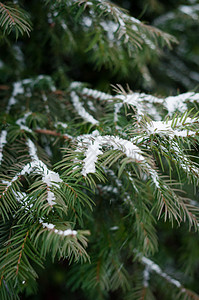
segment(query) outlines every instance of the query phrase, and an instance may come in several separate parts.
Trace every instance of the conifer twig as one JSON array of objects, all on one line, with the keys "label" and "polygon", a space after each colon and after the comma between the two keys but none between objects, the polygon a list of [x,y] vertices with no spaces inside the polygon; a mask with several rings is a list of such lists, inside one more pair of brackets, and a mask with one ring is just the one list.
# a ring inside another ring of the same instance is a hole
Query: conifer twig
[{"label": "conifer twig", "polygon": [[52,130],[44,129],[35,129],[34,131],[37,133],[45,134],[48,135],[57,136],[67,140],[68,140],[72,139],[66,135],[62,135],[62,134]]},{"label": "conifer twig", "polygon": [[20,265],[22,255],[25,245],[29,232],[28,230],[24,239],[24,241],[22,245],[22,248],[20,252],[17,264],[16,276],[18,274],[19,268],[19,263]]}]

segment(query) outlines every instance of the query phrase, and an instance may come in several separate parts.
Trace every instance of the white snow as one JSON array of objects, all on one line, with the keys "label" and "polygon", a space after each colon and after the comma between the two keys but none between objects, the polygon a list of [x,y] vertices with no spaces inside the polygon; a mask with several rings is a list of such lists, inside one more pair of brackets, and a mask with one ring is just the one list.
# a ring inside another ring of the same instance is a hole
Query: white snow
[{"label": "white snow", "polygon": [[[171,138],[173,138],[175,136],[184,137],[191,136],[196,134],[196,131],[192,131],[187,129],[182,130],[179,128],[174,129],[172,128],[172,124],[175,124],[175,128],[177,126],[179,126],[179,121],[176,125],[174,120],[174,123],[173,120],[168,120],[170,121],[150,121],[147,126],[147,129],[146,129],[149,134],[154,134],[159,133],[157,134],[167,135]],[[185,123],[192,123],[192,119],[191,118],[187,118],[187,122]]]},{"label": "white snow", "polygon": [[[176,110],[182,113],[183,113],[188,109],[186,101],[187,102],[199,101],[199,93],[195,93],[191,92],[184,93],[177,96],[170,96],[164,99],[142,93],[138,93],[136,92],[131,94],[123,95],[117,95],[111,98],[114,98],[120,101],[124,104],[130,105],[134,106],[137,110],[137,114],[143,115],[144,112],[147,112],[150,114],[152,106],[147,110],[147,105],[160,104],[164,106],[167,110],[169,115],[172,115]],[[117,104],[114,109],[117,110]]]},{"label": "white snow", "polygon": [[148,164],[146,165],[149,173],[150,174],[153,181],[156,187],[157,188],[159,189],[160,188],[159,181],[159,177],[157,172],[155,171],[157,170],[155,170]]},{"label": "white snow", "polygon": [[53,229],[55,226],[56,225],[46,223],[42,223],[43,227],[45,227],[49,229]]},{"label": "white snow", "polygon": [[150,274],[148,265],[146,265],[146,266],[143,273],[143,285],[146,289],[149,285]]},{"label": "white snow", "polygon": [[148,268],[148,270],[153,271],[165,279],[169,282],[174,285],[178,288],[182,288],[182,286],[180,282],[174,279],[170,276],[161,270],[161,268],[151,260],[143,256],[141,259],[142,263],[146,265]]},{"label": "white snow", "polygon": [[119,229],[119,227],[118,226],[114,226],[110,228],[111,231],[115,231]]},{"label": "white snow", "polygon": [[3,158],[3,154],[2,151],[3,153],[3,148],[7,142],[6,138],[7,136],[7,132],[6,130],[2,130],[0,137],[0,165]]},{"label": "white snow", "polygon": [[114,122],[116,122],[117,124],[118,120],[118,115],[120,111],[120,109],[121,109],[123,104],[121,103],[115,103],[114,106]]},{"label": "white snow", "polygon": [[[43,79],[50,80],[52,79],[48,76],[42,75],[38,75],[36,79],[25,79],[21,81],[15,82],[13,85],[13,91],[11,96],[8,102],[8,105],[6,109],[6,111],[8,114],[12,105],[16,104],[17,100],[16,101],[16,96],[20,94],[24,94],[24,85],[31,84],[31,86],[33,86],[38,83],[38,82]],[[50,86],[50,90],[53,91],[55,91],[55,87],[52,83]],[[26,95],[29,96],[31,96],[31,94]]]},{"label": "white snow", "polygon": [[199,93],[187,92],[188,93],[184,93],[177,96],[171,96],[164,99],[163,104],[168,111],[169,115],[171,115],[177,110],[178,110],[182,113],[184,113],[187,109],[187,104],[184,102],[187,100],[192,102],[193,101],[199,101]]},{"label": "white snow", "polygon": [[77,112],[85,121],[89,122],[94,125],[98,124],[99,122],[91,115],[86,111],[79,99],[79,96],[74,92],[76,91],[72,91],[71,93],[71,97],[73,104],[73,105]]},{"label": "white snow", "polygon": [[60,183],[63,181],[62,180],[57,172],[56,174],[54,171],[48,169],[46,165],[40,160],[39,159],[36,153],[37,151],[35,146],[33,142],[29,139],[28,138],[27,144],[29,148],[29,152],[32,159],[31,166],[31,171],[35,169],[37,174],[41,174],[42,176],[42,181],[46,184],[48,188],[47,193],[47,200],[50,206],[54,205],[56,203],[55,200],[56,198],[54,194],[50,189],[52,187],[59,187],[58,183]]},{"label": "white snow", "polygon": [[61,122],[57,122],[54,124],[56,128],[57,127],[59,126],[59,125],[64,128],[66,129],[68,126],[66,123]]},{"label": "white snow", "polygon": [[18,119],[16,122],[16,124],[21,128],[19,129],[24,130],[31,133],[33,131],[25,125],[27,117],[32,114],[32,112],[28,112],[24,114],[23,118]]},{"label": "white snow", "polygon": [[[85,88],[83,88],[81,92],[82,95],[84,96],[84,95],[89,97],[89,96],[96,99],[103,100],[107,100],[113,98],[113,96],[109,94],[107,94],[103,92],[101,92],[97,90]],[[72,87],[75,87],[76,84],[78,87],[78,82],[73,82],[72,85]]]},{"label": "white snow", "polygon": [[93,144],[90,144],[90,145],[85,153],[86,156],[83,161],[82,175],[86,176],[89,173],[95,173],[95,165],[97,161],[99,155],[104,153],[98,148],[102,147],[100,146],[100,142],[97,140],[95,140]]},{"label": "white snow", "polygon": [[53,230],[54,232],[54,233],[64,236],[73,236],[77,235],[77,231],[76,230],[66,229],[65,231],[61,230],[59,230],[55,229],[55,225],[50,223],[45,223],[41,222],[43,226],[44,227],[50,230]]},{"label": "white snow", "polygon": [[93,22],[92,18],[91,18],[88,16],[84,16],[82,19],[83,24],[88,27],[90,27],[92,24],[92,20]]},{"label": "white snow", "polygon": [[24,94],[24,89],[23,85],[26,84],[30,83],[32,81],[29,79],[24,79],[24,80],[17,82],[16,81],[13,85],[13,91],[11,96],[8,102],[8,105],[6,111],[8,114],[12,105],[16,104],[16,96],[19,94]]},{"label": "white snow", "polygon": [[[114,150],[119,150],[123,152],[127,157],[138,163],[145,165],[148,173],[151,177],[156,187],[160,188],[159,182],[159,178],[158,174],[155,169],[153,169],[147,161],[139,147],[138,147],[132,142],[121,138],[116,136],[110,136],[108,135],[104,136],[100,136],[97,130],[91,134],[83,135],[77,138],[78,143],[76,151],[78,152],[80,151],[84,152],[85,156],[84,160],[82,161],[83,167],[81,172],[83,176],[87,176],[87,174],[96,172],[96,164],[99,155],[103,154],[102,150],[102,146],[112,147]],[[86,146],[86,151],[85,149]]]},{"label": "white snow", "polygon": [[18,201],[23,203],[23,202],[27,196],[27,194],[25,192],[17,191],[14,190],[12,191],[15,196],[16,197]]},{"label": "white snow", "polygon": [[7,114],[10,110],[11,106],[15,104],[16,103],[16,99],[15,98],[17,94],[22,94],[24,93],[24,89],[21,82],[16,82],[15,84],[14,82],[13,91],[13,92],[10,99],[9,100],[8,105],[6,110]]},{"label": "white snow", "polygon": [[115,34],[118,29],[118,24],[112,21],[101,21],[100,24],[106,32],[107,34],[107,38],[108,36],[109,41],[113,41],[115,38]]},{"label": "white snow", "polygon": [[185,172],[191,173],[192,176],[196,176],[197,180],[198,178],[199,170],[195,165],[191,164],[186,155],[186,154],[183,153],[179,146],[176,142],[172,141],[171,145],[170,145],[173,149],[177,157],[177,159],[180,165]]},{"label": "white snow", "polygon": [[48,104],[48,99],[45,93],[42,93],[42,98],[45,104],[45,108],[48,115],[50,112],[50,110]]},{"label": "white snow", "polygon": [[95,107],[96,106],[94,106],[92,101],[88,100],[87,103],[88,106],[91,111],[96,112],[97,111]]},{"label": "white snow", "polygon": [[187,6],[189,5],[183,5],[179,6],[179,10],[185,14],[190,16],[192,19],[197,20],[199,17],[198,13],[199,9],[199,4],[195,4],[197,5]]},{"label": "white snow", "polygon": [[[129,94],[123,95],[117,95],[113,96],[93,89],[84,88],[80,90],[80,94],[84,97],[90,98],[89,97],[99,100],[105,100],[111,102],[118,101],[114,103],[114,121],[117,122],[118,120],[118,114],[120,110],[122,105],[126,104],[135,107],[137,111],[137,116],[145,114],[143,113],[148,113],[153,116],[156,120],[160,120],[161,118],[156,108],[157,104],[163,105],[168,112],[169,115],[171,115],[176,111],[183,113],[187,110],[187,102],[199,101],[199,93],[189,92],[185,93],[175,96],[170,96],[164,99],[143,93],[133,92]],[[94,124],[95,124],[99,121],[93,119],[93,117],[86,112],[81,103],[77,94],[73,90],[71,96],[74,96],[73,103],[80,116],[81,114],[83,118]],[[72,89],[81,87],[81,82],[74,82],[70,84]]]},{"label": "white snow", "polygon": [[22,170],[13,177],[11,181],[7,183],[7,187],[3,193],[3,196],[7,190],[12,184],[15,181],[21,176],[33,172],[42,176],[42,180],[47,186],[47,202],[48,202],[50,206],[52,206],[57,203],[55,202],[56,198],[54,194],[50,189],[51,187],[55,187],[59,188],[58,182],[59,183],[63,182],[58,173],[56,173],[53,171],[49,170],[45,164],[38,158],[36,148],[33,142],[29,139],[27,141],[27,145],[29,150],[29,154],[32,160],[32,161],[24,166]]},{"label": "white snow", "polygon": [[75,89],[81,87],[82,86],[82,82],[77,81],[73,81],[70,85],[70,86],[71,89]]},{"label": "white snow", "polygon": [[[140,149],[135,145],[131,142],[118,137],[112,136],[106,135],[108,136],[101,136],[99,135],[95,137],[92,135],[93,136],[85,135],[87,136],[78,137],[79,143],[78,142],[78,147],[83,146],[87,146],[87,150],[85,152],[85,156],[86,156],[83,161],[83,164],[82,175],[86,176],[89,173],[95,173],[96,169],[95,170],[95,165],[97,161],[99,155],[104,153],[101,150],[102,146],[106,146],[111,147],[115,150],[121,150],[128,157],[137,162],[141,162],[145,161],[145,159]],[[81,144],[82,141],[82,145]]]}]

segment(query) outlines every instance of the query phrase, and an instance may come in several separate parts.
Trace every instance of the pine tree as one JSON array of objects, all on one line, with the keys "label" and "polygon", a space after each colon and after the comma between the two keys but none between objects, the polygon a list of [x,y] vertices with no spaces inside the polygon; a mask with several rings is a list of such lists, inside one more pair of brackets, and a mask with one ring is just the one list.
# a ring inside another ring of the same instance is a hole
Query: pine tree
[{"label": "pine tree", "polygon": [[[184,59],[192,26],[198,27],[198,4],[192,1],[186,6],[178,0],[172,16],[165,13],[164,5],[154,0],[154,10],[151,14],[154,27],[132,16],[126,9],[117,6],[117,1],[111,2],[102,0],[54,1],[26,1],[0,2],[1,51],[0,74],[1,81],[0,90],[2,98],[0,145],[0,167],[1,171],[0,200],[0,299],[32,299],[29,295],[40,294],[36,282],[42,279],[42,269],[46,267],[45,277],[49,277],[49,290],[51,285],[49,260],[62,269],[59,274],[64,277],[64,299],[130,299],[134,300],[173,299],[198,299],[198,237],[199,207],[197,193],[199,175],[198,158],[198,106],[199,94],[190,90],[195,88],[198,74],[192,63],[197,55],[198,44],[191,54]],[[182,36],[180,26],[183,15],[187,15],[188,36]],[[179,46],[182,39],[184,44],[184,50]],[[182,92],[176,93],[178,87]]]}]

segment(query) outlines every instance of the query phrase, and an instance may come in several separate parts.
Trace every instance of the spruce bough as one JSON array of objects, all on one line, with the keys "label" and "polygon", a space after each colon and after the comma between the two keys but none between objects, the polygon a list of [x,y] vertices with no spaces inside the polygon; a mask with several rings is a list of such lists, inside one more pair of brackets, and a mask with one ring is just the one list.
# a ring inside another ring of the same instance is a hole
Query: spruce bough
[{"label": "spruce bough", "polygon": [[[61,1],[46,1],[36,4],[45,18],[44,25],[40,30],[49,34],[39,53],[45,61],[43,50],[51,43],[50,54],[54,53],[54,63],[49,56],[50,71],[45,75],[37,73],[28,57],[29,50],[36,51],[34,21],[32,26],[27,16],[23,19],[23,11],[16,3],[5,5],[0,2],[0,22],[6,47],[19,53],[14,62],[18,68],[11,76],[9,61],[5,67],[6,78],[2,78],[3,109],[1,113],[0,154],[1,182],[0,189],[0,299],[19,299],[20,295],[34,293],[39,270],[44,267],[46,259],[66,261],[67,290],[76,291],[86,299],[111,299],[115,292],[117,299],[159,299],[160,295],[164,299],[199,299],[198,295],[192,289],[192,283],[186,285],[186,276],[178,271],[171,254],[164,250],[164,237],[175,232],[189,241],[198,238],[198,201],[186,194],[187,187],[197,188],[199,173],[197,158],[199,119],[195,107],[199,99],[199,93],[187,92],[175,96],[159,97],[142,92],[134,92],[117,84],[108,93],[92,88],[85,81],[74,81],[72,65],[68,62],[69,70],[63,66],[70,59],[78,65],[78,54],[81,71],[84,59],[91,65],[100,68],[105,67],[112,72],[120,71],[123,78],[128,77],[133,68],[145,70],[143,80],[147,80],[147,66],[149,58],[157,57],[160,47],[176,44],[176,39],[171,35],[141,22],[111,2],[97,0]],[[193,263],[186,252],[184,256],[188,274]],[[15,35],[28,34],[29,38],[25,37],[16,42]],[[26,9],[34,15],[34,4]],[[32,68],[28,77],[28,65]],[[10,84],[5,86],[7,78]]]}]

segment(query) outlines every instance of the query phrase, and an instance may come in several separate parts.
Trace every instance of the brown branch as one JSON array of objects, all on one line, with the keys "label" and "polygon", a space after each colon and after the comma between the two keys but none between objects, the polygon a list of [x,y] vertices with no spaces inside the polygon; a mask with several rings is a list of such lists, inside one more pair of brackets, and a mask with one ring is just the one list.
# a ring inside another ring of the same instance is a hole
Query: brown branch
[{"label": "brown branch", "polygon": [[37,133],[41,133],[43,134],[57,136],[67,140],[68,140],[72,139],[66,135],[62,135],[62,134],[55,131],[50,130],[46,129],[35,129],[34,131]]},{"label": "brown branch", "polygon": [[9,90],[9,86],[5,85],[0,85],[0,89],[3,90]]},{"label": "brown branch", "polygon": [[18,274],[19,268],[19,263],[20,265],[22,255],[26,241],[29,233],[29,232],[28,230],[24,239],[24,241],[22,245],[22,248],[20,252],[19,257],[17,264],[16,276]]},{"label": "brown branch", "polygon": [[16,24],[15,20],[12,16],[7,8],[0,2],[0,5],[5,12],[6,10],[6,12],[9,16],[12,21],[13,24]]},{"label": "brown branch", "polygon": [[144,300],[146,295],[146,290],[147,292],[146,287],[143,287],[142,292],[141,290],[141,295],[140,300]]}]

